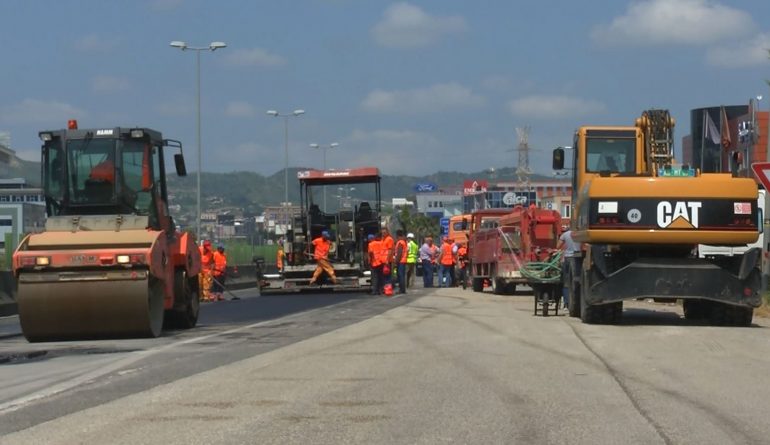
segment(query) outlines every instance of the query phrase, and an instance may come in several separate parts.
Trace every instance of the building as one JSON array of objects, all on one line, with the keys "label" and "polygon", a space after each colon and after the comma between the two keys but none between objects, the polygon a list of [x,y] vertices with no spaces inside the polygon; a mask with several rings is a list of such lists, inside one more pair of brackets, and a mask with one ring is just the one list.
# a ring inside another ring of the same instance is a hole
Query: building
[{"label": "building", "polygon": [[470,213],[475,210],[491,208],[511,208],[517,205],[527,205],[534,204],[539,207],[547,208],[549,204],[564,215],[570,214],[571,196],[572,191],[571,182],[567,180],[542,181],[532,180],[528,187],[516,182],[502,182],[486,187],[481,191],[472,192],[468,191],[463,198],[464,213]]},{"label": "building", "polygon": [[[690,110],[690,134],[682,137],[682,163],[691,165],[706,173],[721,172],[732,172],[746,176],[747,166],[754,162],[764,162],[768,160],[768,112],[755,110],[754,114],[748,105],[729,105],[724,107],[716,106]],[[755,119],[759,137],[754,144],[747,138],[742,138],[739,132],[743,122],[751,122]],[[725,147],[722,142],[722,134],[723,128],[729,133],[729,147]],[[726,115],[726,122],[722,122],[722,115]]]},{"label": "building", "polygon": [[417,212],[433,217],[440,218],[449,217],[455,215],[463,214],[463,197],[459,191],[453,192],[436,191],[416,194],[416,202]]},{"label": "building", "polygon": [[291,229],[292,220],[301,216],[302,212],[301,206],[283,203],[281,206],[266,206],[263,211],[264,223],[265,228],[268,233],[278,235],[284,235],[288,229]]},{"label": "building", "polygon": [[15,247],[21,236],[27,233],[43,231],[45,224],[45,202],[42,189],[38,188],[30,188],[26,186],[26,181],[22,178],[15,178],[11,179],[0,179],[0,249],[4,254],[6,246],[6,240],[13,244],[11,248]]}]

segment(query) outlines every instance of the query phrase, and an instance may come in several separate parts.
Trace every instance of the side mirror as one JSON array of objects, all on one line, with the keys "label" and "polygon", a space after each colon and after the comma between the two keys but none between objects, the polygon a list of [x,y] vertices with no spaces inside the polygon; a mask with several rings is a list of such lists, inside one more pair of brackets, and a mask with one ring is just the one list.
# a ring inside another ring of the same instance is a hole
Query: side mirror
[{"label": "side mirror", "polygon": [[184,156],[180,153],[176,153],[178,154],[174,154],[174,160],[176,171],[178,176],[186,176],[187,174],[186,167],[184,159]]},{"label": "side mirror", "polygon": [[564,170],[564,163],[565,151],[561,146],[553,150],[552,165],[552,170]]}]

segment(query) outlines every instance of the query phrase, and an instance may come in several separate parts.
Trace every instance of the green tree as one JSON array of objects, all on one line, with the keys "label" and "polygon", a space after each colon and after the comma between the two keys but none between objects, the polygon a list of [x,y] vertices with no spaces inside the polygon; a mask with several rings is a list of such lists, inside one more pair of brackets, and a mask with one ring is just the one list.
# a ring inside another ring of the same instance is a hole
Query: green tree
[{"label": "green tree", "polygon": [[413,212],[408,207],[403,207],[395,216],[402,230],[407,233],[414,233],[417,240],[420,240],[427,236],[437,237],[440,231],[439,220],[419,213]]}]

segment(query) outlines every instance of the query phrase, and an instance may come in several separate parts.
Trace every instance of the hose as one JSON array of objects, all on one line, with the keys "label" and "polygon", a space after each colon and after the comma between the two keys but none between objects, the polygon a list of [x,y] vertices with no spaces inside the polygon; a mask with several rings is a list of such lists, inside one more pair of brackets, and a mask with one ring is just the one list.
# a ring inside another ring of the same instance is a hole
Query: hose
[{"label": "hose", "polygon": [[561,271],[560,262],[562,254],[562,251],[558,251],[551,255],[547,261],[539,262],[529,262],[521,265],[520,272],[530,282],[541,284],[549,284],[561,282]]}]

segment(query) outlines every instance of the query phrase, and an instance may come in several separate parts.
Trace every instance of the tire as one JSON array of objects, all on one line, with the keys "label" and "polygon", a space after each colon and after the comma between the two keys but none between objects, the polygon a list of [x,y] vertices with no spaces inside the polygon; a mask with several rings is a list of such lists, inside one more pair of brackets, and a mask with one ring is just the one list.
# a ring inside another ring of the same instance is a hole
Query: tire
[{"label": "tire", "polygon": [[700,320],[706,318],[708,311],[708,304],[706,301],[698,300],[684,300],[683,304],[683,308],[684,318],[688,320]]},{"label": "tire", "polygon": [[473,277],[472,280],[472,290],[475,292],[483,292],[483,288],[484,284],[483,278],[477,277]]},{"label": "tire", "polygon": [[[580,312],[581,322],[588,324],[619,324],[622,319],[623,302],[619,302],[597,305],[588,305],[581,294],[579,306],[580,306]],[[581,284],[581,289],[587,289],[587,272],[583,270]],[[570,306],[574,305],[571,301]]]},{"label": "tire", "polygon": [[516,287],[517,287],[516,283],[507,283],[504,291],[506,295],[515,295],[516,291]]},{"label": "tire", "polygon": [[580,284],[572,280],[570,280],[569,290],[570,294],[568,306],[568,312],[570,317],[574,317],[576,318],[581,317],[581,288]]},{"label": "tire", "polygon": [[193,278],[189,278],[185,270],[179,269],[175,271],[175,284],[174,288],[175,300],[174,309],[167,311],[165,322],[167,327],[179,329],[190,329],[196,326],[199,314],[200,306],[200,302],[198,292],[197,277]]},{"label": "tire", "polygon": [[749,307],[732,306],[724,303],[712,302],[710,306],[708,316],[710,324],[716,326],[750,327],[752,323],[753,315],[753,308]]}]

